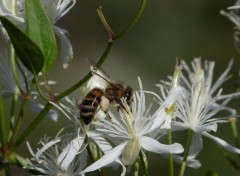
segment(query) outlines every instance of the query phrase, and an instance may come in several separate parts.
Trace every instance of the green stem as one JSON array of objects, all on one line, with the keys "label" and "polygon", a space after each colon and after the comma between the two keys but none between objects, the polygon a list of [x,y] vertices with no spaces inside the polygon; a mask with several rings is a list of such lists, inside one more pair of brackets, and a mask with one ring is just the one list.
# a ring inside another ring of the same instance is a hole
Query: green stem
[{"label": "green stem", "polygon": [[49,103],[48,102],[44,108],[31,123],[23,132],[20,136],[16,142],[14,146],[14,148],[17,148],[26,138],[36,127],[43,119],[48,112],[52,107],[53,105]]},{"label": "green stem", "polygon": [[0,131],[1,147],[2,148],[4,149],[7,143],[8,137],[7,128],[5,127],[7,127],[5,114],[4,111],[3,99],[2,95],[2,91],[0,88],[0,94],[1,92],[0,99]]},{"label": "green stem", "polygon": [[51,100],[51,101],[55,101],[55,96],[49,84],[48,83],[48,79],[46,75],[44,75],[44,79],[45,85],[46,88],[48,93]]},{"label": "green stem", "polygon": [[44,100],[49,101],[50,101],[49,97],[46,96],[42,90],[40,85],[39,82],[38,75],[36,74],[34,74],[34,80],[36,84],[37,89],[39,94]]},{"label": "green stem", "polygon": [[234,117],[229,119],[231,126],[232,131],[235,142],[237,148],[239,148],[240,146],[238,138],[238,134],[237,123],[237,118]]},{"label": "green stem", "polygon": [[186,163],[189,152],[192,140],[193,132],[191,129],[189,129],[188,134],[188,138],[184,153],[184,157],[183,160],[179,174],[179,176],[184,176],[186,165]]},{"label": "green stem", "polygon": [[[57,101],[68,95],[77,89],[81,86],[91,78],[92,74],[90,71],[87,75],[74,85],[68,89],[64,91],[55,97],[56,102]],[[111,50],[113,46],[113,42],[110,43],[109,42],[105,50],[97,63],[97,66],[101,66],[103,64]]]},{"label": "green stem", "polygon": [[137,159],[134,165],[134,176],[139,176],[140,160],[138,159]]},{"label": "green stem", "polygon": [[102,23],[108,33],[111,40],[111,42],[115,40],[115,35],[113,31],[109,25],[106,19],[105,18],[105,17],[102,11],[102,7],[100,6],[97,10],[97,12]]},{"label": "green stem", "polygon": [[144,157],[142,153],[142,152],[141,150],[139,156],[140,154],[140,160],[142,164],[144,175],[144,176],[148,176],[149,175],[148,172],[148,167],[144,159]]},{"label": "green stem", "polygon": [[14,112],[16,107],[16,103],[18,98],[18,94],[15,93],[12,98],[11,106],[10,111],[10,129],[12,132],[15,122],[15,117]]},{"label": "green stem", "polygon": [[16,84],[22,95],[23,94],[25,93],[24,89],[23,89],[21,84],[19,80],[18,74],[16,69],[15,60],[15,52],[13,47],[11,44],[11,55],[10,57],[11,61],[11,65],[14,78]]},{"label": "green stem", "polygon": [[26,78],[26,74],[23,69],[19,61],[19,59],[15,59],[17,66],[18,69],[23,77],[26,88],[26,90],[29,90],[29,86],[27,76]]},{"label": "green stem", "polygon": [[218,146],[218,150],[219,149],[221,153],[230,164],[236,171],[240,171],[240,167],[237,161],[237,160],[234,159],[230,156],[229,155],[222,147]]},{"label": "green stem", "polygon": [[19,133],[19,130],[21,126],[24,115],[24,108],[27,103],[28,99],[24,99],[20,109],[20,111],[16,121],[16,123],[13,129],[12,134],[9,141],[8,146],[8,150],[11,150],[14,144],[14,142],[16,138]]},{"label": "green stem", "polygon": [[140,7],[135,17],[134,18],[125,29],[116,36],[116,39],[119,38],[129,31],[137,22],[142,15],[144,10],[146,6],[147,0],[142,0]]},{"label": "green stem", "polygon": [[[169,176],[174,176],[174,167],[173,158],[173,154],[170,153],[169,156]],[[172,130],[171,129],[172,128],[168,129],[168,144],[170,144],[171,146],[172,142]]]},{"label": "green stem", "polygon": [[[94,161],[95,163],[95,159],[90,146],[88,142],[88,136],[86,135],[84,142],[87,147],[87,151],[90,158],[93,164]],[[100,172],[102,171],[98,169],[97,171],[96,171],[99,176],[103,176],[102,172]]]},{"label": "green stem", "polygon": [[[231,118],[229,118],[229,119],[231,126],[232,131],[234,140],[235,142],[236,147],[239,148],[240,148],[240,145],[238,137],[237,121],[237,118],[233,117]],[[238,161],[240,161],[240,155],[238,155]]]}]

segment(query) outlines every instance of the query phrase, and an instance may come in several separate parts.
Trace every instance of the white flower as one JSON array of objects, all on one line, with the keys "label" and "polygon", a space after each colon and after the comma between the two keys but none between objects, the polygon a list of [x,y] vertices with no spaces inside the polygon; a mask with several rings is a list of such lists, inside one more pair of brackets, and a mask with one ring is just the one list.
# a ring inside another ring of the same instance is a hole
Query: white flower
[{"label": "white flower", "polygon": [[217,123],[221,123],[226,122],[228,117],[222,117],[213,118],[219,111],[223,111],[225,110],[230,113],[229,117],[235,114],[235,110],[225,105],[233,98],[240,95],[235,93],[226,95],[221,95],[222,89],[221,91],[220,86],[229,78],[228,73],[231,67],[233,62],[231,60],[227,68],[221,75],[214,84],[212,82],[213,78],[213,74],[214,62],[210,62],[206,61],[203,69],[200,61],[202,60],[198,58],[192,62],[192,66],[193,72],[186,64],[185,66],[189,77],[188,81],[183,75],[182,80],[182,84],[185,84],[186,89],[185,96],[176,103],[178,108],[176,114],[177,117],[175,121],[172,122],[172,130],[179,130],[190,129],[194,132],[192,144],[190,151],[189,159],[194,159],[201,150],[203,145],[201,135],[205,136],[209,138],[222,147],[231,152],[240,153],[240,150],[230,145],[221,139],[210,134],[209,132],[213,131],[216,132],[217,128]]},{"label": "white flower", "polygon": [[[160,88],[160,96],[161,98],[159,104],[160,102],[160,106],[161,105],[170,93],[172,91],[176,91],[174,90],[179,89],[178,91],[183,93],[183,88],[179,86],[179,78],[181,75],[182,70],[183,66],[182,64],[177,61],[179,60],[177,60],[174,73],[172,77],[170,75],[169,77],[170,81],[161,80],[160,83],[155,85]],[[176,108],[176,104],[173,104],[171,105],[164,110],[167,112],[167,118],[165,119],[165,123],[160,127],[163,129],[170,129],[171,127],[171,122],[175,115]]]},{"label": "white flower", "polygon": [[[133,98],[133,102],[130,108],[124,98],[122,101],[125,110],[120,111],[118,117],[109,111],[109,113],[111,120],[104,120],[99,123],[96,123],[96,130],[100,132],[102,136],[109,139],[117,146],[112,149],[107,151],[105,155],[97,161],[85,169],[82,174],[96,170],[111,163],[120,157],[124,165],[132,165],[138,157],[141,150],[144,150],[152,152],[161,154],[168,153],[179,153],[183,152],[183,148],[180,144],[176,143],[169,145],[162,144],[158,142],[156,136],[159,135],[154,132],[159,130],[167,116],[165,109],[172,105],[176,100],[179,95],[179,87],[170,92],[168,96],[161,106],[152,114],[150,114],[150,110],[151,106],[146,107],[145,98],[145,94],[142,88],[141,82],[139,80],[140,86],[140,91],[134,93]],[[153,93],[156,98],[160,98]]]},{"label": "white flower", "polygon": [[[12,69],[9,56],[5,50],[3,53],[0,53],[0,84],[2,91],[2,95],[4,99],[8,98],[9,97],[13,97],[14,99],[22,101],[24,98],[22,94],[17,86],[16,81],[15,81]],[[27,93],[28,89],[27,91],[26,83],[29,87],[31,84],[33,79],[33,75],[21,64],[18,65],[20,66],[16,66],[16,70],[18,78],[20,85],[24,92],[25,93]],[[41,104],[40,104],[35,100],[38,94],[37,92],[32,92],[31,97],[28,101],[29,108],[36,113],[38,113],[45,107]],[[56,111],[54,110],[50,110],[47,114],[47,116],[51,118],[52,120],[57,121],[58,115]],[[55,82],[50,80],[49,84],[55,84]],[[22,72],[17,68],[21,67]]]},{"label": "white flower", "polygon": [[239,46],[240,38],[239,40],[240,30],[240,18],[239,13],[240,5],[240,1],[238,0],[233,6],[229,7],[228,8],[229,12],[228,12],[221,10],[220,13],[221,14],[225,16],[236,25],[234,28],[235,31],[233,35],[236,48],[239,50],[240,49]]},{"label": "white flower", "polygon": [[[51,23],[52,23],[55,34],[58,36],[60,43],[60,55],[63,63],[63,67],[66,68],[69,66],[69,62],[72,60],[73,56],[73,52],[71,44],[69,40],[66,35],[69,33],[65,30],[55,25],[56,22],[61,18],[75,5],[76,1],[77,0],[42,0],[43,6],[49,18]],[[0,5],[0,15],[6,17],[22,29],[26,28],[25,27],[25,0],[2,0],[2,1]],[[6,30],[5,32],[0,24],[0,28],[6,35]]]},{"label": "white flower", "polygon": [[52,175],[71,176],[75,176],[79,175],[79,173],[87,164],[87,157],[86,152],[79,152],[81,146],[81,137],[77,137],[76,138],[74,134],[66,134],[65,136],[57,137],[53,140],[49,141],[49,139],[45,137],[39,142],[41,146],[36,153],[33,152],[29,144],[27,143],[29,149],[31,154],[32,154],[31,162],[32,163],[24,167],[40,172],[41,174],[48,175]]}]

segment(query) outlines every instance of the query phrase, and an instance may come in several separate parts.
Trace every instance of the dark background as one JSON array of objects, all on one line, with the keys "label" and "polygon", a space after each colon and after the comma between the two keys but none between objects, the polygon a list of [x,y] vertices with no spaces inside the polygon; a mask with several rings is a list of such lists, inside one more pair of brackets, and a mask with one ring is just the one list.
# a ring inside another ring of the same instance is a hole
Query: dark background
[{"label": "dark background", "polygon": [[[216,79],[225,69],[230,59],[234,57],[234,65],[232,69],[232,77],[224,87],[224,93],[234,92],[239,80],[239,54],[234,47],[233,40],[233,24],[225,17],[219,14],[219,10],[224,10],[229,6],[233,5],[234,1],[218,0],[200,0],[196,1],[188,0],[149,0],[142,17],[132,30],[116,41],[111,53],[102,67],[113,79],[122,80],[134,88],[138,89],[137,77],[140,76],[145,89],[157,92],[160,91],[154,86],[161,79],[165,79],[167,75],[172,75],[174,69],[176,58],[183,59],[189,63],[195,57],[200,57],[204,60],[211,60],[216,61],[216,65],[214,77]],[[106,18],[114,31],[118,33],[128,24],[135,15],[140,4],[140,0],[98,0],[82,1],[78,0],[76,6],[56,24],[69,31],[71,41],[73,46],[74,54],[74,59],[68,70],[62,69],[60,58],[50,74],[50,78],[57,80],[58,84],[52,88],[56,93],[64,90],[80,80],[89,70],[88,64],[84,58],[87,57],[95,61],[99,59],[107,44],[108,36],[96,13],[96,9],[101,5]],[[204,137],[204,147],[198,158],[202,163],[202,167],[197,170],[187,168],[186,176],[201,176],[205,174],[207,170],[215,170],[220,176],[229,175],[239,175],[221,155],[217,145]],[[42,129],[48,136],[54,136],[65,125],[69,122],[62,116],[57,124],[45,119],[28,139],[34,149],[37,145],[37,141],[43,136]],[[168,175],[168,160],[164,159],[160,155],[149,153],[149,171],[150,175]],[[229,124],[221,124],[216,135],[233,144],[234,144]],[[180,132],[174,135],[174,141],[184,140],[182,137],[188,133]],[[29,156],[25,143],[21,147],[20,152],[24,152],[23,156]],[[77,99],[80,94],[80,88],[71,95]],[[178,173],[180,165],[176,165],[176,172]],[[238,100],[233,103],[237,107]],[[19,171],[14,175],[20,175]],[[29,115],[35,117],[34,113]]]}]

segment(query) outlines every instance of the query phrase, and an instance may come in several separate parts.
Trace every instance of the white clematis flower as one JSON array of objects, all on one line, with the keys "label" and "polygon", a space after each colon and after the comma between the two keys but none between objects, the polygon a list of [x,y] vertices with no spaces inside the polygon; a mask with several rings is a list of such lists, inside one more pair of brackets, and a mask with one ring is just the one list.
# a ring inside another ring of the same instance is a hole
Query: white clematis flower
[{"label": "white clematis flower", "polygon": [[192,66],[193,72],[186,64],[186,70],[189,76],[189,80],[183,76],[182,79],[182,83],[186,88],[186,93],[177,103],[178,108],[176,114],[177,117],[175,121],[172,122],[172,130],[181,130],[190,129],[194,132],[192,144],[190,151],[189,159],[194,159],[201,150],[203,145],[201,135],[206,136],[225,149],[231,152],[240,153],[240,150],[232,146],[221,139],[208,133],[212,131],[217,132],[217,124],[220,123],[227,122],[228,117],[220,117],[214,118],[212,117],[221,111],[225,111],[230,112],[229,118],[231,115],[235,115],[235,110],[231,108],[227,107],[227,103],[233,98],[239,96],[239,93],[235,93],[226,95],[221,95],[222,89],[221,91],[220,86],[229,78],[228,73],[231,67],[233,62],[231,60],[227,68],[221,75],[214,84],[212,82],[213,78],[213,74],[214,62],[210,62],[206,61],[203,69],[200,61],[202,59],[197,58],[192,62]]},{"label": "white clematis flower", "polygon": [[[176,101],[176,97],[180,96],[180,88],[178,87],[172,90],[160,108],[159,108],[152,114],[150,114],[150,107],[146,107],[145,98],[145,94],[142,88],[141,82],[139,80],[140,88],[140,92],[134,92],[132,105],[130,107],[123,98],[122,102],[125,109],[120,111],[118,117],[109,111],[111,119],[110,121],[106,120],[101,121],[100,123],[96,123],[96,130],[103,136],[109,139],[117,146],[107,151],[105,155],[94,163],[86,168],[82,173],[83,174],[96,170],[111,163],[119,158],[120,158],[124,165],[132,165],[136,160],[142,150],[148,151],[161,154],[170,153],[183,153],[183,148],[180,144],[176,143],[169,145],[162,144],[158,142],[156,136],[159,135],[153,132],[158,131],[163,124],[167,116],[165,109],[172,105]],[[159,98],[158,96],[154,94],[155,98]]]},{"label": "white clematis flower", "polygon": [[[70,42],[68,38],[67,37],[68,32],[65,30],[55,25],[55,23],[67,13],[68,13],[71,8],[75,5],[76,1],[77,0],[42,0],[42,3],[47,15],[49,19],[52,24],[54,31],[58,38],[60,42],[60,56],[62,60],[64,68],[68,68],[69,64],[69,63],[73,58],[73,50]],[[25,0],[2,0],[1,4],[0,5],[0,15],[6,17],[10,20],[16,25],[20,28],[24,30],[25,28]],[[6,32],[0,24],[0,29],[2,30],[4,34],[6,34]],[[7,35],[4,37],[8,39]]]},{"label": "white clematis flower", "polygon": [[[184,89],[179,86],[179,78],[180,78],[183,67],[183,65],[182,64],[177,61],[179,60],[177,60],[174,73],[172,77],[170,75],[169,77],[170,81],[161,80],[160,83],[161,84],[155,84],[157,85],[155,86],[160,88],[160,96],[161,98],[159,104],[160,102],[160,105],[164,102],[168,95],[171,94],[170,92],[176,89],[178,89],[180,90],[178,91],[183,93]],[[166,111],[168,116],[165,120],[165,123],[160,127],[163,129],[170,129],[171,127],[171,122],[174,117],[175,117],[176,105],[177,104],[172,104],[172,105],[166,108],[165,111]]]},{"label": "white clematis flower", "polygon": [[[0,84],[2,91],[2,95],[4,99],[9,97],[13,97],[17,100],[18,98],[21,102],[23,99],[23,97],[17,85],[13,74],[9,56],[8,55],[6,51],[4,53],[0,53]],[[21,64],[20,64],[22,71],[21,73],[17,66],[16,68],[17,74],[20,85],[24,92],[27,92],[27,89],[26,84],[31,85],[33,79],[33,75]],[[40,104],[35,100],[38,95],[38,92],[32,92],[31,97],[28,102],[29,107],[33,112],[38,113],[45,107],[41,104]],[[58,117],[57,111],[51,110],[47,113],[47,116],[51,118],[52,120],[57,121]],[[55,82],[53,81],[49,81],[49,85],[55,84]],[[25,81],[24,79],[24,75],[26,79]]]},{"label": "white clematis flower", "polygon": [[240,0],[237,0],[233,6],[229,7],[228,8],[229,11],[227,12],[223,10],[220,11],[220,15],[221,14],[225,16],[231,21],[235,24],[233,36],[234,40],[235,43],[234,43],[237,49],[240,50],[239,46],[240,42],[240,37],[239,39],[240,31],[240,18],[239,14],[240,6]]},{"label": "white clematis flower", "polygon": [[87,162],[87,156],[86,152],[79,152],[81,146],[81,137],[77,137],[77,138],[72,134],[67,134],[64,136],[58,137],[53,140],[49,141],[49,139],[45,137],[39,142],[41,146],[36,153],[33,152],[28,142],[27,144],[29,149],[32,156],[31,160],[29,165],[25,166],[26,168],[34,170],[39,172],[44,175],[50,175],[73,176],[78,176],[80,171],[82,171],[85,166],[86,168]]}]

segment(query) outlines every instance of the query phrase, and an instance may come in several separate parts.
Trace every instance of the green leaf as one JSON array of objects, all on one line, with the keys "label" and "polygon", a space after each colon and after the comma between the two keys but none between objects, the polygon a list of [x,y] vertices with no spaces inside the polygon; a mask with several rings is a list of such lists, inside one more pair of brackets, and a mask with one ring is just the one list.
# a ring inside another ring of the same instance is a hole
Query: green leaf
[{"label": "green leaf", "polygon": [[4,112],[3,101],[2,95],[2,91],[0,88],[0,138],[2,146],[3,149],[6,145],[8,136],[7,138],[7,130],[6,126],[7,126]]},{"label": "green leaf", "polygon": [[214,171],[210,170],[206,172],[205,176],[218,176],[218,174]]},{"label": "green leaf", "polygon": [[25,2],[26,16],[26,25],[27,23],[26,29],[28,36],[37,44],[44,54],[45,62],[43,69],[43,74],[46,75],[53,64],[54,63],[57,56],[57,46],[54,32],[51,24],[46,14],[40,1],[41,0],[26,0]]},{"label": "green leaf", "polygon": [[33,74],[37,74],[38,73],[42,70],[44,63],[44,58],[43,54],[37,45],[24,33],[5,17],[0,17],[0,20],[2,24],[6,30],[8,34],[16,53],[18,57],[27,69],[33,73]]}]

